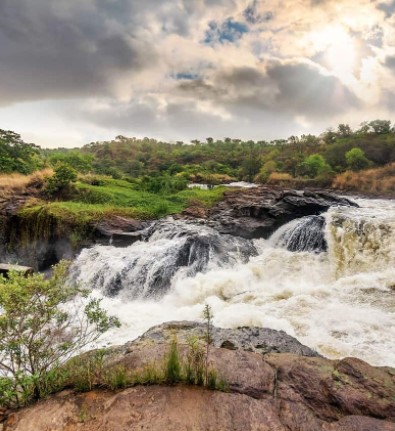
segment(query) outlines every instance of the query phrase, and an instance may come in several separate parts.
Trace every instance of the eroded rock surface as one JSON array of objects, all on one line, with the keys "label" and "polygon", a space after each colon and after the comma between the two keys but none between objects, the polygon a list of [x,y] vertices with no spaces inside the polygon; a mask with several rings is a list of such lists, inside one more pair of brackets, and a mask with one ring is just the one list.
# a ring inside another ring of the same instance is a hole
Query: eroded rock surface
[{"label": "eroded rock surface", "polygon": [[[303,356],[320,356],[317,352],[302,344],[298,340],[284,332],[268,328],[250,327],[243,327],[236,330],[232,329],[220,328],[213,327],[212,334],[213,346],[230,350],[242,350],[264,354],[271,353],[292,353]],[[176,321],[174,322],[168,322],[150,329],[137,340],[127,344],[132,346],[137,343],[152,340],[158,343],[169,343],[176,332],[178,341],[185,344],[190,336],[195,336],[200,337],[204,336],[205,326],[199,323],[190,321]]]},{"label": "eroded rock surface", "polygon": [[0,263],[17,263],[29,266],[38,271],[46,270],[63,259],[73,259],[83,248],[92,246],[97,243],[106,245],[111,243],[115,246],[127,246],[142,238],[141,231],[147,227],[150,223],[137,220],[114,216],[97,223],[92,222],[86,224],[83,235],[71,222],[64,221],[60,226],[58,220],[43,213],[43,221],[41,226],[38,221],[30,225],[26,219],[19,216],[18,212],[26,203],[29,197],[19,196],[11,199],[0,201]]},{"label": "eroded rock surface", "polygon": [[[232,344],[232,348],[210,347],[209,363],[228,384],[228,392],[212,391],[194,386],[179,385],[171,386],[137,386],[115,392],[95,390],[85,394],[76,394],[70,391],[65,391],[35,405],[4,416],[3,431],[127,431],[142,430],[161,431],[202,430],[219,431],[223,430],[246,431],[395,431],[395,369],[373,367],[357,358],[347,358],[335,361],[312,355],[302,356],[292,353],[267,353],[259,348],[248,352],[257,340],[273,346],[280,352],[290,346],[272,341],[278,336],[288,337],[280,332],[276,335],[268,331],[243,328],[231,331],[214,329],[214,345],[227,341]],[[176,335],[181,355],[185,354],[187,347],[184,342],[186,335],[200,334],[201,325],[172,322],[152,329],[134,342],[113,349],[107,360],[107,367],[122,365],[127,368],[138,370],[146,365],[162,361],[169,349],[168,339]]]},{"label": "eroded rock surface", "polygon": [[349,199],[339,197],[331,193],[320,191],[300,191],[285,189],[275,189],[270,187],[262,186],[256,188],[225,192],[225,198],[210,210],[207,217],[211,226],[216,227],[220,232],[232,234],[249,238],[268,237],[280,226],[294,219],[309,215],[318,215],[326,211],[332,206],[358,206]]}]

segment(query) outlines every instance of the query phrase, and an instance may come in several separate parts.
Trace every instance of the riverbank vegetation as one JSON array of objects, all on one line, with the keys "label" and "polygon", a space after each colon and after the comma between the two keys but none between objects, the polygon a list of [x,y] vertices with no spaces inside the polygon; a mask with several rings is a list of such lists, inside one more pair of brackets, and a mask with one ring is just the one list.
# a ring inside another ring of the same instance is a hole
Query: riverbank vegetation
[{"label": "riverbank vegetation", "polygon": [[69,282],[66,276],[67,262],[62,262],[53,268],[53,275],[46,279],[41,273],[25,276],[12,271],[7,278],[0,276],[0,306],[2,310],[0,318],[0,408],[20,408],[67,388],[79,392],[86,392],[95,389],[115,390],[138,385],[166,384],[173,385],[180,383],[205,387],[212,390],[228,391],[227,384],[210,365],[209,360],[210,347],[212,343],[212,316],[211,309],[207,304],[204,309],[205,333],[203,337],[190,337],[184,345],[178,345],[176,332],[167,347],[156,359],[142,357],[142,363],[131,365],[123,360],[117,348],[99,349],[80,354],[81,350],[96,340],[102,334],[115,326],[120,326],[118,319],[110,316],[100,307],[100,300],[88,297],[88,292]]},{"label": "riverbank vegetation", "polygon": [[347,171],[341,174],[337,175],[333,182],[333,187],[339,191],[358,192],[372,196],[383,196],[395,197],[395,163],[393,163],[383,167],[358,171],[359,172]]},{"label": "riverbank vegetation", "polygon": [[[41,201],[28,204],[32,209],[47,204],[47,210],[56,215],[63,214],[67,218],[88,218],[95,220],[105,215],[114,214],[144,219],[152,219],[178,212],[194,203],[210,207],[222,197],[224,189],[200,190],[187,190],[188,181],[216,185],[238,180],[253,181],[259,183],[300,188],[309,187],[323,187],[364,192],[391,196],[394,192],[391,169],[383,167],[395,162],[395,127],[388,120],[375,120],[361,124],[360,128],[353,130],[347,124],[340,124],[335,130],[329,129],[318,136],[309,134],[270,141],[257,141],[226,138],[217,140],[209,137],[204,141],[193,140],[189,143],[180,141],[169,143],[147,138],[142,139],[119,136],[111,141],[90,143],[79,149],[43,149],[33,144],[25,143],[17,133],[0,130],[0,194],[4,198],[27,189],[35,191]],[[367,180],[362,172],[367,172]]]},{"label": "riverbank vegetation", "polygon": [[53,268],[53,275],[45,279],[43,274],[24,275],[17,272],[10,272],[6,278],[0,276],[0,405],[19,407],[32,401],[42,398],[53,391],[64,363],[74,354],[98,339],[100,335],[115,326],[120,326],[118,319],[110,316],[100,307],[100,300],[88,297],[88,292],[67,281],[67,262],[62,262]]}]

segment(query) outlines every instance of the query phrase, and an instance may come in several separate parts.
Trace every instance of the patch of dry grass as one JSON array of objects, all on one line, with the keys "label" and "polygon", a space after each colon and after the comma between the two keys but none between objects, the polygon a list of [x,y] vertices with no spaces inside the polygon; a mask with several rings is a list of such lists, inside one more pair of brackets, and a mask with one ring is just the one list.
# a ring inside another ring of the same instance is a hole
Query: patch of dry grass
[{"label": "patch of dry grass", "polygon": [[290,182],[294,179],[293,178],[289,173],[273,172],[269,175],[267,182],[269,184],[275,184],[285,182]]},{"label": "patch of dry grass", "polygon": [[395,162],[384,167],[365,170],[357,172],[347,171],[341,174],[337,175],[333,182],[332,187],[339,190],[359,192],[374,196],[382,196],[395,197]]},{"label": "patch of dry grass", "polygon": [[30,175],[24,175],[15,173],[11,174],[4,174],[0,175],[0,198],[7,199],[11,198],[11,197],[27,193],[33,193],[36,191],[40,190],[43,186],[46,178],[53,175],[53,169],[44,169],[46,170],[37,171]]}]

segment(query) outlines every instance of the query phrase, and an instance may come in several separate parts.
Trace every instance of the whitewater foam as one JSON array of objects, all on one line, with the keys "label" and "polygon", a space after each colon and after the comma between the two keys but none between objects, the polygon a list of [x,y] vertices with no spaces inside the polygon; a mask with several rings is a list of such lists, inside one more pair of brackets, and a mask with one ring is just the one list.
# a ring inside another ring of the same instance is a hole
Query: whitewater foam
[{"label": "whitewater foam", "polygon": [[[99,281],[93,282],[89,275],[89,262],[77,260],[82,278],[97,296],[102,297],[104,307],[121,319],[123,326],[106,335],[101,343],[118,344],[128,341],[140,335],[151,326],[170,320],[199,320],[205,303],[209,303],[213,310],[215,326],[231,328],[242,326],[261,326],[285,331],[329,358],[356,356],[376,365],[395,365],[395,243],[395,203],[390,201],[360,200],[361,208],[332,208],[325,216],[326,223],[325,236],[328,243],[328,251],[320,253],[306,251],[292,252],[274,245],[274,240],[256,240],[254,244],[259,253],[247,262],[235,259],[222,269],[215,261],[203,272],[189,274],[184,270],[177,271],[172,278],[170,291],[159,300],[133,300],[121,291],[116,298],[105,297]],[[105,259],[109,267],[116,268],[116,257],[119,249],[109,247]],[[140,243],[136,248],[141,247],[143,254],[145,243]],[[158,237],[156,241],[171,241]],[[124,259],[134,259],[130,256]]]}]

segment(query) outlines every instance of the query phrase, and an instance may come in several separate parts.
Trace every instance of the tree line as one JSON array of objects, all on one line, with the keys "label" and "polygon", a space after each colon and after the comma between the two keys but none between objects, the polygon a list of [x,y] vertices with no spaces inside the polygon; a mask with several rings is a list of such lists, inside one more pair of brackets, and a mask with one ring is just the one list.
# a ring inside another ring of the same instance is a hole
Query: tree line
[{"label": "tree line", "polygon": [[265,183],[273,174],[293,178],[307,178],[328,181],[337,174],[349,170],[357,171],[369,167],[378,167],[395,161],[395,126],[388,120],[375,120],[362,123],[359,129],[353,130],[348,124],[339,124],[336,129],[329,129],[317,136],[310,134],[269,141],[258,141],[227,138],[215,139],[208,137],[205,141],[195,140],[188,142],[179,141],[171,143],[148,138],[117,136],[114,140],[102,142],[92,142],[81,148],[68,149],[62,148],[51,150],[23,142],[19,134],[9,131],[0,130],[0,173],[18,172],[25,174],[44,167],[52,167],[62,164],[70,165],[79,173],[92,173],[110,176],[114,178],[139,179],[146,185],[155,177],[165,178],[176,177],[183,180],[218,183],[233,180],[255,181]]}]

